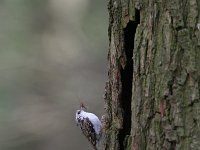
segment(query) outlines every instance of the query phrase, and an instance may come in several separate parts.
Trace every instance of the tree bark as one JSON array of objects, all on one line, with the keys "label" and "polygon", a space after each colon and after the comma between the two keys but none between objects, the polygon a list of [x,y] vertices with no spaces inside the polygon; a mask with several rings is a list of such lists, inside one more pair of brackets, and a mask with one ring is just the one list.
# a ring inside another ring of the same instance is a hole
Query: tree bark
[{"label": "tree bark", "polygon": [[109,42],[108,65],[108,81],[106,85],[105,101],[104,130],[105,137],[104,142],[105,150],[157,150],[155,149],[171,150],[175,149],[196,150],[200,149],[200,68],[200,2],[197,0],[155,0],[110,0],[108,6],[110,18],[109,21]]}]

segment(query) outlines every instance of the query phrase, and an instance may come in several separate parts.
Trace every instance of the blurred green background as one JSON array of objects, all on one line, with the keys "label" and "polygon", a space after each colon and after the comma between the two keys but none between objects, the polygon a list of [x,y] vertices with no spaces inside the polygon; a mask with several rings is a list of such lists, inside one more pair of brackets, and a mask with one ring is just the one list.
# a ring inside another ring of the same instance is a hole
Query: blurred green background
[{"label": "blurred green background", "polygon": [[108,19],[106,1],[92,0],[0,0],[0,150],[92,150],[90,144],[83,136],[80,130],[75,123],[75,112],[79,107],[79,100],[83,101],[87,106],[90,111],[95,112],[100,118],[103,113],[103,98],[105,82],[107,77],[106,72],[107,63],[106,61],[108,45],[107,33]]}]

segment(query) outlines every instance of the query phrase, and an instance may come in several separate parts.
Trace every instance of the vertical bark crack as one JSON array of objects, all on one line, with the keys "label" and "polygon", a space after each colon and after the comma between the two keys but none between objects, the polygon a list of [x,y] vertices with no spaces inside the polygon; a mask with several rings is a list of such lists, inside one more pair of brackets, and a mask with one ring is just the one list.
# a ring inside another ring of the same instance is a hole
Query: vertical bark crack
[{"label": "vertical bark crack", "polygon": [[126,147],[126,145],[124,145],[126,138],[126,137],[130,135],[131,127],[131,106],[132,92],[132,88],[133,70],[133,61],[132,56],[133,58],[134,41],[136,30],[137,27],[140,22],[139,10],[136,10],[136,17],[135,21],[129,21],[129,22],[124,30],[124,47],[126,58],[126,64],[124,68],[122,69],[121,70],[121,75],[122,89],[121,102],[121,106],[123,110],[123,127],[119,132],[118,139],[119,137],[120,150],[124,150]]}]

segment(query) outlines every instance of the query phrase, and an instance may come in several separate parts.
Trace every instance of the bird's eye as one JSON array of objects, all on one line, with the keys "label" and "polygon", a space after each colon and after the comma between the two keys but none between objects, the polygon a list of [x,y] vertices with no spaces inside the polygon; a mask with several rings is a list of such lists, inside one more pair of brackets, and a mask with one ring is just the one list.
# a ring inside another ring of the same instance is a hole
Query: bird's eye
[{"label": "bird's eye", "polygon": [[78,111],[78,116],[81,112],[82,111]]}]

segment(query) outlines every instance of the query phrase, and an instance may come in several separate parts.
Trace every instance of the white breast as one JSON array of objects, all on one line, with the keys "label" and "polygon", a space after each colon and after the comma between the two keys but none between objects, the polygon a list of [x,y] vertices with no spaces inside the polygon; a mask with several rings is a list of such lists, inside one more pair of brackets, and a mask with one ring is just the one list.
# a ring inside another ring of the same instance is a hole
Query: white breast
[{"label": "white breast", "polygon": [[88,118],[90,120],[94,127],[94,129],[96,133],[96,134],[100,134],[102,125],[101,126],[101,121],[99,119],[95,114],[83,111],[82,109],[80,113],[81,114],[76,113],[76,121],[77,119],[77,118],[84,119],[84,118]]}]

